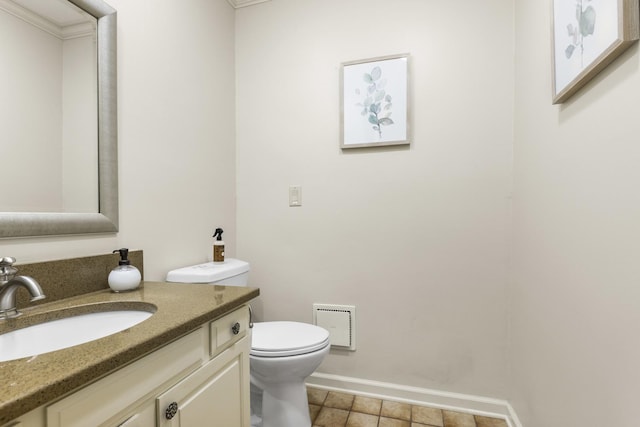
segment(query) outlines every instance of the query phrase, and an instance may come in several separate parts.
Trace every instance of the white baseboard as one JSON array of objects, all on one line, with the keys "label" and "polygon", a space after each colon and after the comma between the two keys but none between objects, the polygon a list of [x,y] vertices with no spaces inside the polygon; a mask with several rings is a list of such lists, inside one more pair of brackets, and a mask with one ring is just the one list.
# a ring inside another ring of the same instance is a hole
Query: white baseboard
[{"label": "white baseboard", "polygon": [[359,395],[403,402],[413,404],[429,406],[449,410],[503,419],[507,421],[508,427],[522,427],[515,412],[507,400],[503,400],[483,397],[394,384],[343,376],[319,373],[314,373],[305,381],[309,386],[322,389],[345,392]]}]

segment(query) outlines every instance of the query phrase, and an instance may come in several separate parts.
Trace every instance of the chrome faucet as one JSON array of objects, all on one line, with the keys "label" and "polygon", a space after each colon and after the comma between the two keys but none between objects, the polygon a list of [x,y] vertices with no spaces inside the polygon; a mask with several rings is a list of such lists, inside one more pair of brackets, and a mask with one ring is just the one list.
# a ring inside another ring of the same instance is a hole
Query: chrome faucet
[{"label": "chrome faucet", "polygon": [[31,296],[30,301],[44,300],[45,296],[42,289],[36,280],[28,276],[16,276],[17,270],[13,265],[16,260],[12,257],[2,257],[0,260],[0,320],[14,318],[21,314],[16,307],[16,292],[20,287],[24,287],[30,292]]}]

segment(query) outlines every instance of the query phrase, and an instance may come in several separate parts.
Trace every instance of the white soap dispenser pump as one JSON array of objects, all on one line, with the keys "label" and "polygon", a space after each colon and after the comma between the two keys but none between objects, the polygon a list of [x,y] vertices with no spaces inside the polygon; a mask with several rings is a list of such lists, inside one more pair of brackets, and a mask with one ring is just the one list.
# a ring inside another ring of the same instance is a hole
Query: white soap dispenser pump
[{"label": "white soap dispenser pump", "polygon": [[119,252],[120,258],[119,265],[111,271],[108,277],[108,283],[113,292],[122,292],[137,289],[141,281],[141,273],[136,267],[131,265],[128,256],[128,251],[127,247],[112,251],[114,253]]}]

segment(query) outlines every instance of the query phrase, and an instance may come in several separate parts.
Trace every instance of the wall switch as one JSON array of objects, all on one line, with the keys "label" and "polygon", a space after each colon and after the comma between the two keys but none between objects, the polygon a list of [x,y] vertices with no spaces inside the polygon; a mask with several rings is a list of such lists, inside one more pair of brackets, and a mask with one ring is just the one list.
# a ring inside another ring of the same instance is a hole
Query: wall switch
[{"label": "wall switch", "polygon": [[301,186],[290,186],[289,189],[289,206],[291,207],[295,207],[302,206],[302,190]]}]

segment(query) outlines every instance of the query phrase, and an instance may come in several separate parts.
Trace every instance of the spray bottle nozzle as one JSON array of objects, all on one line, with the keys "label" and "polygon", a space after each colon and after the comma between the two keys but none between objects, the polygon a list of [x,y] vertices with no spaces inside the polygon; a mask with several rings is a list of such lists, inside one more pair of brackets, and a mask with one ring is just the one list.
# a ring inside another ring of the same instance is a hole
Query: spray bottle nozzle
[{"label": "spray bottle nozzle", "polygon": [[119,265],[130,265],[130,260],[128,260],[128,252],[129,252],[128,248],[123,248],[115,250],[111,253],[114,253],[119,252],[121,258],[119,262]]},{"label": "spray bottle nozzle", "polygon": [[220,228],[216,228],[216,229],[213,236],[211,236],[215,238],[217,235],[217,239],[215,240],[221,241],[222,239],[222,237],[223,229]]}]

